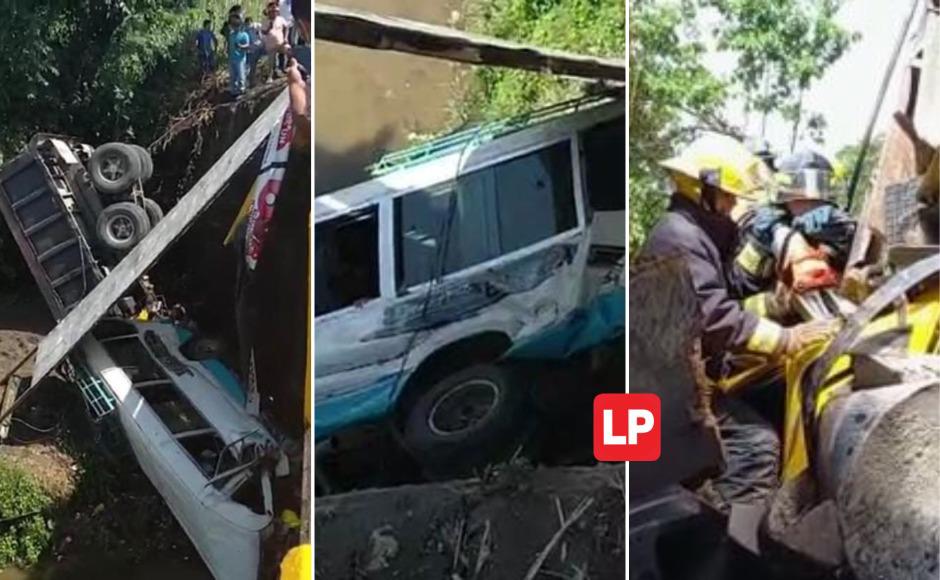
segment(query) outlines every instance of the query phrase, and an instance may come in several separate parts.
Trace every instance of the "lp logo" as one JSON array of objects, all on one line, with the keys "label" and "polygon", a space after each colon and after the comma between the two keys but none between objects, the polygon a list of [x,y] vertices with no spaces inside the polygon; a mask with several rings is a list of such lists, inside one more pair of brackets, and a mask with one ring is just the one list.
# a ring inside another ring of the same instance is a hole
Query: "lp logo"
[{"label": "lp logo", "polygon": [[630,461],[656,461],[660,455],[660,398],[653,394],[601,394],[594,399],[594,456],[599,461],[611,462]]}]

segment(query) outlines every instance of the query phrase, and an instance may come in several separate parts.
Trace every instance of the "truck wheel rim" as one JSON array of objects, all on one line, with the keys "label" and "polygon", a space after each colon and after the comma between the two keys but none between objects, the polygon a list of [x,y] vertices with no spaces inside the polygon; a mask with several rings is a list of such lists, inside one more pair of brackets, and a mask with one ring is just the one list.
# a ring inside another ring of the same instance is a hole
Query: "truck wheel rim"
[{"label": "truck wheel rim", "polygon": [[499,396],[499,388],[497,384],[487,379],[473,379],[459,385],[439,398],[432,407],[428,415],[427,421],[429,429],[437,435],[446,436],[458,434],[473,428],[491,414],[497,405]]},{"label": "truck wheel rim", "polygon": [[120,156],[109,156],[104,159],[101,170],[101,174],[110,181],[117,181],[123,177],[126,173],[125,160]]},{"label": "truck wheel rim", "polygon": [[135,228],[133,222],[129,217],[121,215],[113,217],[109,224],[109,231],[114,238],[119,241],[125,241],[133,237]]}]

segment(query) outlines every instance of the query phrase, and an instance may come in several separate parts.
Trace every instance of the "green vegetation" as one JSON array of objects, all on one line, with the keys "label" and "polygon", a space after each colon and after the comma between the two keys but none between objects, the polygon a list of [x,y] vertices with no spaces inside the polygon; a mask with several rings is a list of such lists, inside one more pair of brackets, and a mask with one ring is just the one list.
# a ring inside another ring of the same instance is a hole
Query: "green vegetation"
[{"label": "green vegetation", "polygon": [[[76,135],[93,144],[119,139],[148,144],[199,82],[193,38],[204,19],[210,18],[217,35],[231,2],[220,0],[128,0],[123,2],[95,0],[46,0],[14,3],[7,13],[7,33],[0,38],[0,118],[5,119],[0,131],[0,156],[7,158],[20,152],[34,132],[43,131]],[[250,0],[241,2],[248,14],[260,18],[264,0]]]},{"label": "green vegetation", "polygon": [[[854,208],[857,211],[863,207],[863,201],[870,192],[875,169],[879,159],[884,142],[884,134],[874,136],[864,159],[855,195]],[[836,160],[841,167],[840,174],[835,184],[837,198],[840,205],[844,206],[847,201],[848,189],[855,166],[861,152],[861,143],[844,147],[836,153]]]},{"label": "green vegetation", "polygon": [[52,534],[47,522],[45,513],[51,505],[51,500],[31,477],[17,468],[0,464],[0,567],[15,565],[23,567],[36,563],[49,544]]},{"label": "green vegetation", "polygon": [[743,89],[745,108],[761,113],[763,125],[768,114],[777,112],[793,124],[791,147],[795,145],[804,112],[802,104],[803,93],[813,81],[818,80],[830,65],[839,59],[852,42],[858,38],[835,24],[834,17],[844,0],[820,0],[808,3],[798,0],[771,2],[759,0],[703,0],[703,5],[714,9],[718,14],[720,23],[712,31],[718,40],[718,49],[732,52],[737,55],[737,67],[731,79]]},{"label": "green vegetation", "polygon": [[[774,112],[793,122],[794,137],[804,131],[817,141],[825,129],[825,118],[803,111],[802,95],[843,53],[855,37],[839,27],[833,19],[843,0],[808,2],[800,0],[763,1],[759,0],[633,0],[630,4],[629,98],[630,120],[630,251],[637,251],[666,204],[664,178],[655,163],[671,155],[703,129],[744,137],[740,130],[727,122],[722,113],[726,100],[740,97],[748,108],[765,116]],[[737,60],[736,72],[729,78],[719,78],[704,66],[708,38],[717,40],[717,48],[731,53]]]},{"label": "green vegetation", "polygon": [[[625,44],[625,8],[623,0],[471,0],[468,10],[466,28],[471,31],[496,37],[549,48],[607,57],[623,57]],[[460,122],[502,118],[575,97],[583,93],[584,83],[531,72],[489,67],[475,69],[455,110]]]},{"label": "green vegetation", "polygon": [[709,72],[702,63],[706,48],[696,27],[695,12],[687,3],[658,0],[635,0],[630,4],[629,87],[628,101],[630,124],[629,153],[630,200],[629,241],[631,251],[637,250],[666,205],[667,198],[662,175],[657,168],[657,162],[672,155],[681,143],[689,140],[698,129],[725,130],[727,125],[721,118],[721,108],[730,88]]},{"label": "green vegetation", "polygon": [[[149,144],[164,130],[171,116],[177,114],[201,81],[193,40],[204,19],[211,19],[222,51],[223,42],[220,31],[232,0],[39,0],[12,3],[6,8],[7,30],[0,41],[0,164],[23,151],[32,135],[41,131],[75,136],[93,145],[116,140]],[[0,290],[26,271],[6,228],[0,227]],[[249,16],[260,18],[266,0],[242,0],[241,5]]]},{"label": "green vegetation", "polygon": [[[630,0],[630,23],[628,101],[630,120],[630,248],[636,251],[667,204],[666,187],[656,162],[671,155],[704,129],[744,136],[722,116],[726,102],[735,97],[744,101],[746,108],[763,116],[779,114],[793,123],[794,136],[804,134],[817,141],[822,138],[826,124],[824,117],[804,110],[801,96],[845,51],[856,37],[836,25],[834,17],[844,0],[766,2],[761,0]],[[625,4],[619,0],[470,0],[466,27],[471,31],[546,47],[604,56],[620,56],[624,51]],[[459,123],[510,116],[543,105],[571,98],[584,92],[586,84],[540,74],[486,67],[474,70],[455,109]],[[734,74],[727,78],[717,76],[703,64],[710,48],[730,52],[738,63]]]}]

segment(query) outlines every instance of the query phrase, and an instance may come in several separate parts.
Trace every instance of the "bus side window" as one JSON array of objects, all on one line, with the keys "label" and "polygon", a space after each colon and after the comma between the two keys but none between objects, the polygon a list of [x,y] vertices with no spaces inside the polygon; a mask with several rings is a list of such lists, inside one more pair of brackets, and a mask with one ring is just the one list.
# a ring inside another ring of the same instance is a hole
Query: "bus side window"
[{"label": "bus side window", "polygon": [[625,127],[623,118],[619,118],[593,127],[584,131],[581,136],[582,146],[582,163],[588,200],[592,209],[596,211],[620,211],[625,209],[626,193],[626,186],[624,166],[625,160]]},{"label": "bus side window", "polygon": [[326,314],[379,296],[378,222],[376,206],[350,213],[315,225],[316,278],[315,315]]}]

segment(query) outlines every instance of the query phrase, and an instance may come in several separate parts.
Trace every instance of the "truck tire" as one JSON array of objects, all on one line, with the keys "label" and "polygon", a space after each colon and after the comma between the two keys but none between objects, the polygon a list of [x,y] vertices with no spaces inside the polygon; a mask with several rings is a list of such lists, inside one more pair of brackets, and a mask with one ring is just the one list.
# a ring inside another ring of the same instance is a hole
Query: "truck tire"
[{"label": "truck tire", "polygon": [[148,198],[143,198],[143,207],[149,219],[151,230],[164,217],[164,213],[160,205],[155,200]]},{"label": "truck tire", "polygon": [[441,379],[415,398],[405,415],[403,427],[403,441],[408,450],[423,466],[427,473],[435,477],[459,477],[473,474],[474,470],[508,459],[519,445],[528,431],[532,414],[527,407],[527,391],[509,367],[486,363],[474,365]]},{"label": "truck tire", "polygon": [[119,202],[104,208],[97,221],[97,236],[109,248],[119,251],[127,251],[132,248],[150,232],[150,221],[145,210],[132,202]]},{"label": "truck tire", "polygon": [[121,143],[108,143],[95,149],[88,163],[88,171],[93,184],[98,191],[105,194],[118,194],[127,190],[142,177],[142,163],[141,156],[132,146]]},{"label": "truck tire", "polygon": [[141,146],[134,144],[130,146],[136,150],[141,160],[141,176],[140,178],[141,182],[146,182],[152,177],[154,168],[152,158],[148,150]]}]

